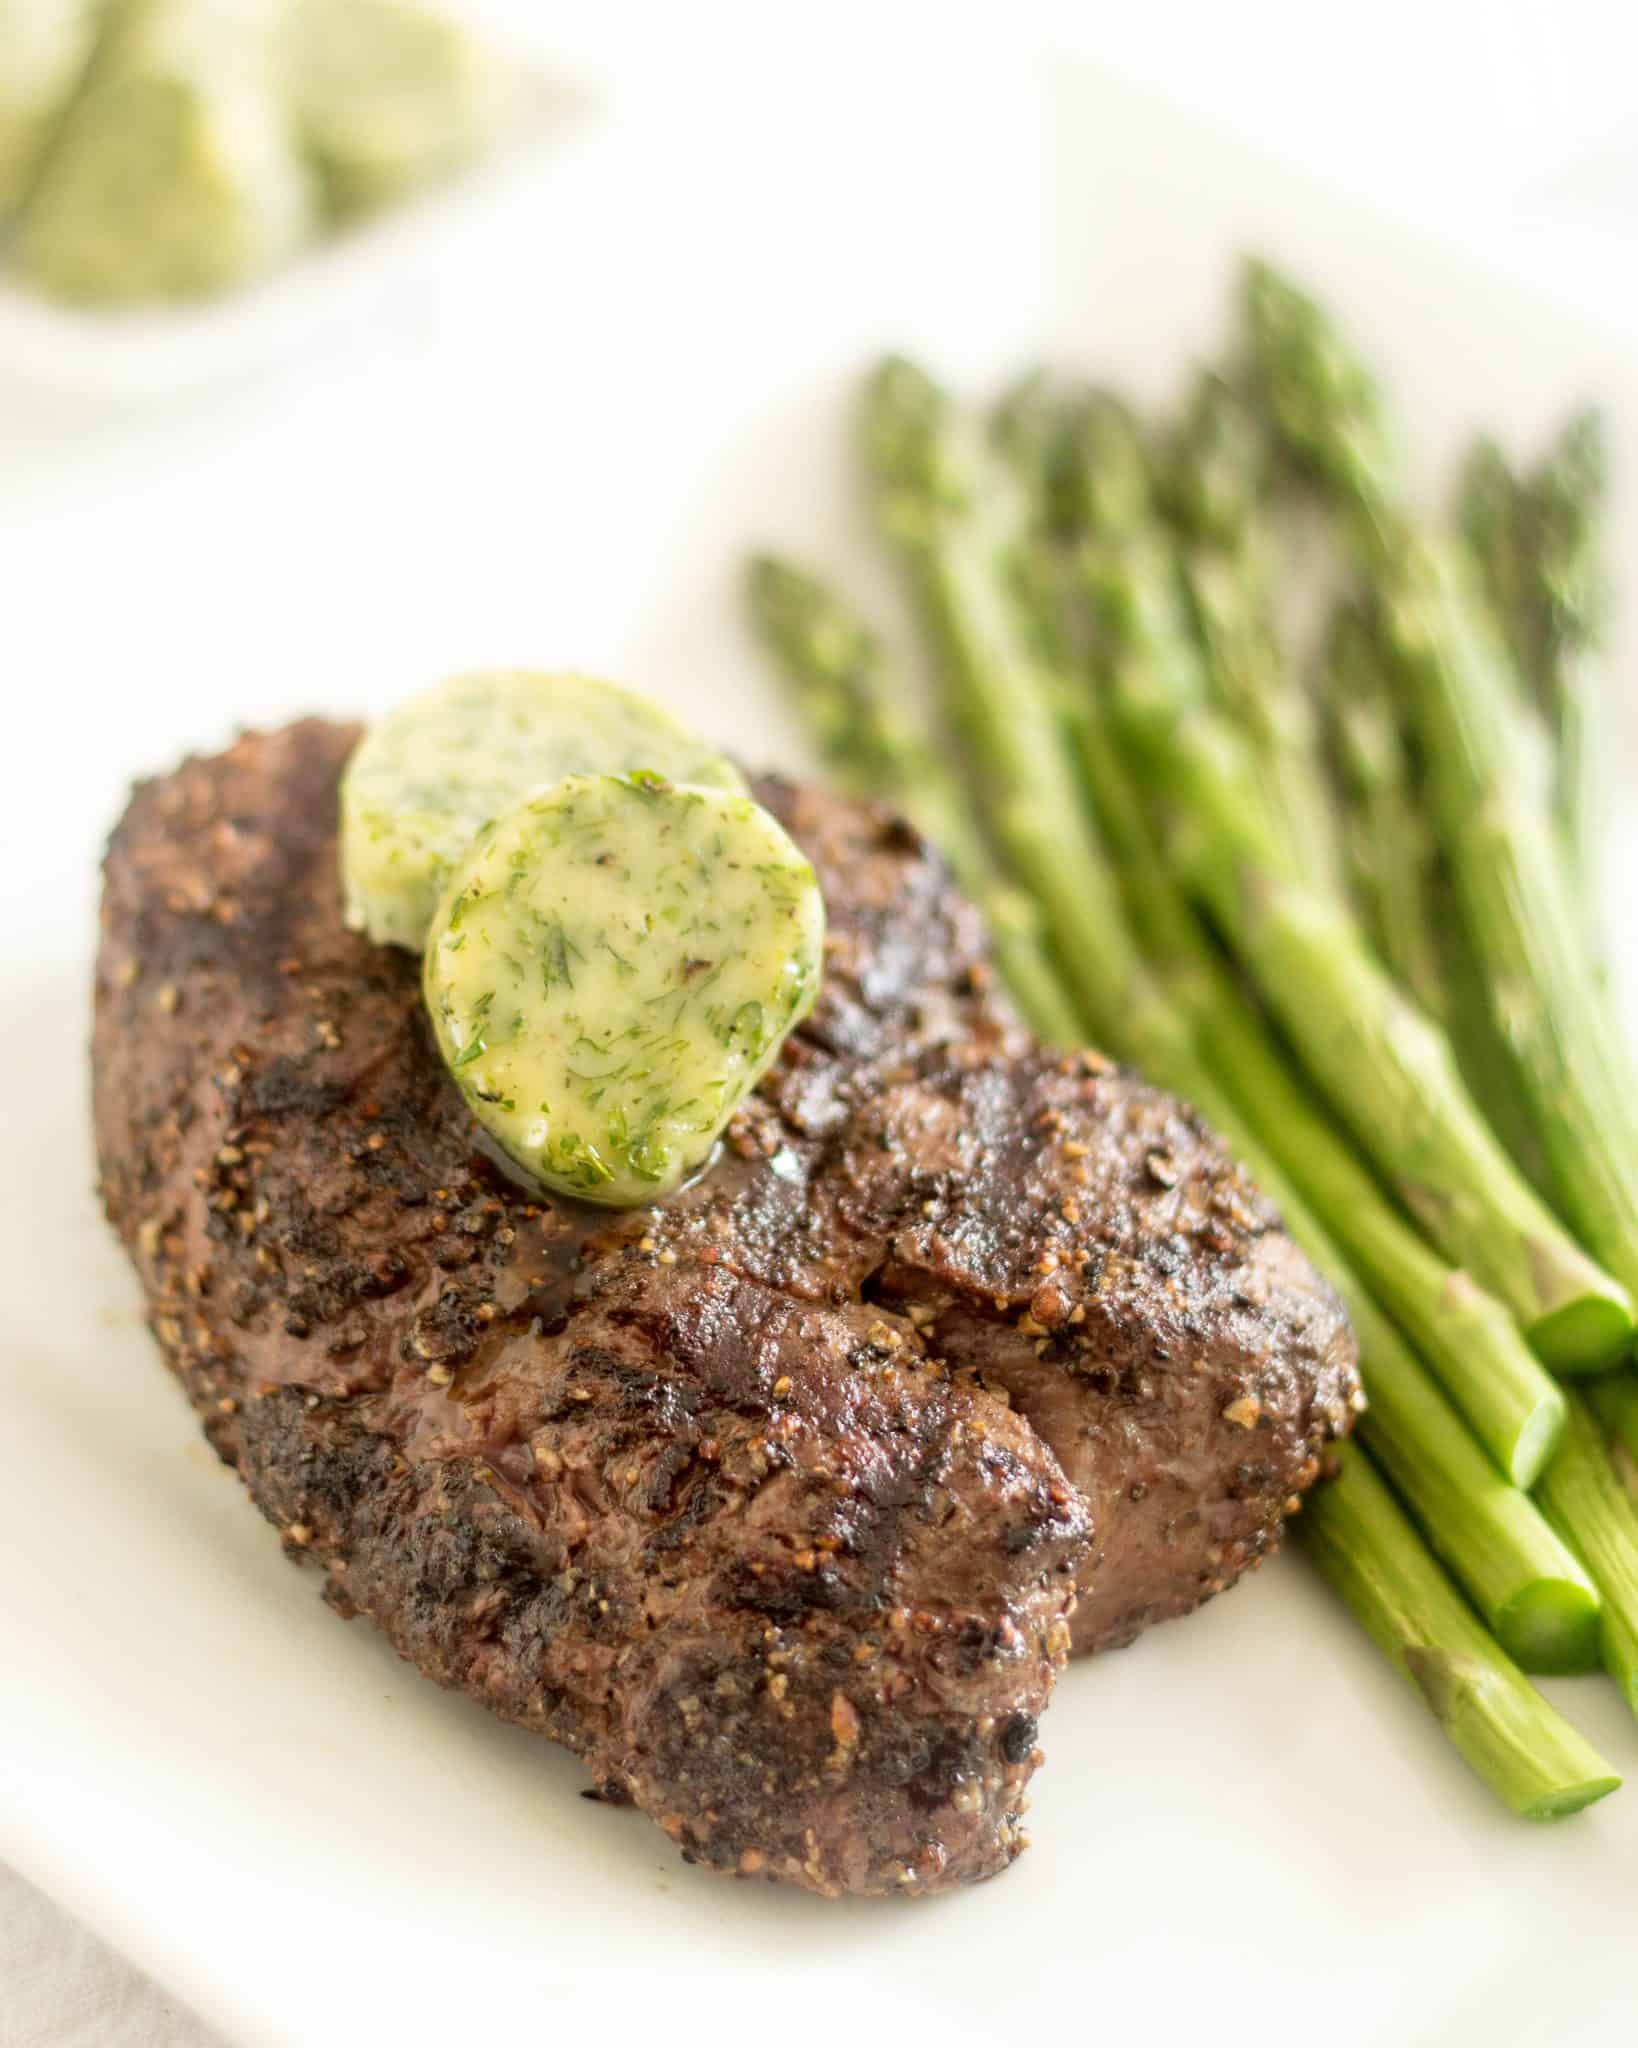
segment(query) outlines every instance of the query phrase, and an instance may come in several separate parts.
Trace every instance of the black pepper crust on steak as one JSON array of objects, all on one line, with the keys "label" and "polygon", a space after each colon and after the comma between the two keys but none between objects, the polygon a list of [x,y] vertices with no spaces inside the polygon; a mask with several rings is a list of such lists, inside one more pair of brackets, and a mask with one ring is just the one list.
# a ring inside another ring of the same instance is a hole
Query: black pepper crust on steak
[{"label": "black pepper crust on steak", "polygon": [[417,1668],[577,1751],[608,1796],[639,1804],[698,1862],[833,1891],[929,1890],[993,1874],[1016,1856],[1039,1716],[1070,1646],[1095,1649],[1199,1604],[1268,1552],[1356,1392],[1353,1349],[1339,1307],[1217,1144],[1187,1111],[1096,1057],[1038,1049],[990,991],[979,921],[914,834],[880,812],[770,780],[757,790],[816,863],[831,919],[824,991],[704,1176],[661,1208],[616,1214],[531,1198],[490,1161],[422,1023],[416,961],[342,929],[336,869],[335,784],[357,729],[306,720],[139,787],[108,849],[92,1053],[102,1196],[148,1291],[151,1327],[215,1444],[342,1614],[367,1613]]}]

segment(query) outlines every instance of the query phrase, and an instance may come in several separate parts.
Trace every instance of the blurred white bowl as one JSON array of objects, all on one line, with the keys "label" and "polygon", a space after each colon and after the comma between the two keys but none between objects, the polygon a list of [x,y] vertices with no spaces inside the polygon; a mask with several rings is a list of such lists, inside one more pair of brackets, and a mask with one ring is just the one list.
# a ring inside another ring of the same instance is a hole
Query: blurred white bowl
[{"label": "blurred white bowl", "polygon": [[327,334],[368,319],[424,271],[504,185],[539,170],[542,157],[557,152],[588,124],[597,106],[590,88],[530,70],[514,123],[482,159],[456,175],[314,243],[266,279],[207,301],[124,311],[73,308],[48,299],[0,269],[0,374],[102,398],[133,399],[164,396],[263,370]]}]

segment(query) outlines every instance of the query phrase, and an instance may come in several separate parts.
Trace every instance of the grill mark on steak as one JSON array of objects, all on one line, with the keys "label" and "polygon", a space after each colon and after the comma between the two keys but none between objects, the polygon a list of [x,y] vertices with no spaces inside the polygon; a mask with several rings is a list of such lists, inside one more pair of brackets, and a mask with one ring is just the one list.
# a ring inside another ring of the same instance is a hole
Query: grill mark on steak
[{"label": "grill mark on steak", "polygon": [[824,989],[705,1175],[659,1210],[618,1214],[532,1199],[489,1159],[423,1028],[414,962],[341,928],[335,860],[335,783],[356,731],[308,720],[140,787],[109,847],[92,1049],[103,1200],[142,1274],[155,1333],[216,1443],[294,1552],[322,1562],[332,1605],[371,1616],[417,1667],[579,1752],[605,1796],[643,1806],[695,1860],[831,1891],[929,1888],[991,1874],[1016,1855],[1036,1723],[1066,1649],[1076,1570],[1087,1582],[1075,1639],[1092,1648],[1195,1604],[1269,1549],[1326,1436],[1347,1426],[1354,1361],[1339,1309],[1208,1134],[1174,1103],[1095,1061],[1038,1051],[989,992],[980,923],[912,832],[877,812],[774,781],[758,789],[817,865],[831,918]]}]

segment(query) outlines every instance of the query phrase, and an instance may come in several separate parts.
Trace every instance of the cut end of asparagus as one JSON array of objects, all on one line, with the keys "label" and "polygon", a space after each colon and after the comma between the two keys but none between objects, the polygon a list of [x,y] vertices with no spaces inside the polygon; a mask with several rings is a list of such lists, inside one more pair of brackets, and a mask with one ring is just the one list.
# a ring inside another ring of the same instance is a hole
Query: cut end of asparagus
[{"label": "cut end of asparagus", "polygon": [[1518,1808],[1521,1817],[1529,1820],[1547,1822],[1566,1818],[1595,1803],[1620,1788],[1623,1780],[1613,1772],[1587,1777],[1577,1782],[1558,1786],[1535,1802]]},{"label": "cut end of asparagus", "polygon": [[1523,1670],[1540,1675],[1570,1675],[1594,1671],[1600,1667],[1600,1600],[1588,1584],[1564,1578],[1535,1580],[1492,1617],[1497,1639]]},{"label": "cut end of asparagus", "polygon": [[1303,1548],[1355,1616],[1416,1690],[1452,1744],[1499,1799],[1515,1814],[1547,1821],[1571,1815],[1618,1788],[1621,1779],[1591,1745],[1537,1692],[1452,1587],[1358,1444],[1337,1447],[1337,1477],[1314,1491],[1295,1527]]},{"label": "cut end of asparagus", "polygon": [[[1568,1817],[1620,1788],[1622,1778],[1565,1722],[1531,1730],[1531,1747],[1525,1750],[1513,1708],[1493,1670],[1481,1659],[1438,1645],[1406,1649],[1403,1660],[1406,1673],[1446,1732],[1518,1817],[1547,1822]],[[1467,1748],[1477,1734],[1481,1738],[1475,1748]]]},{"label": "cut end of asparagus", "polygon": [[1564,1432],[1567,1410],[1563,1394],[1550,1383],[1542,1388],[1536,1404],[1522,1413],[1512,1442],[1504,1447],[1503,1465],[1511,1482],[1521,1490],[1530,1491],[1556,1450]]},{"label": "cut end of asparagus", "polygon": [[1630,1296],[1610,1283],[1603,1292],[1584,1291],[1533,1321],[1526,1332],[1533,1347],[1549,1368],[1565,1376],[1604,1372],[1619,1363],[1632,1350],[1635,1328]]}]

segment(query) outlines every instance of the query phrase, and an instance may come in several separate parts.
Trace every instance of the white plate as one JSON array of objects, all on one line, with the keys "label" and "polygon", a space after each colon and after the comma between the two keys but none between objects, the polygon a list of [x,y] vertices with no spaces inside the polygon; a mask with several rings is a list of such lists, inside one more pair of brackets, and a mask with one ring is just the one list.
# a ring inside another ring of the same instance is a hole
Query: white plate
[{"label": "white plate", "polygon": [[[129,774],[298,708],[371,706],[467,662],[576,662],[663,693],[753,757],[801,765],[799,736],[741,633],[736,576],[753,540],[800,546],[880,593],[844,454],[846,394],[871,349],[903,341],[964,380],[995,375],[1039,346],[1158,395],[1218,332],[1229,254],[1244,241],[1277,249],[1338,300],[1391,375],[1420,449],[1442,456],[1471,421],[1534,433],[1585,390],[1612,404],[1624,477],[1638,465],[1638,380],[1618,343],[1582,333],[1461,258],[1377,226],[1086,72],[944,51],[934,92],[884,36],[868,63],[815,51],[791,92],[755,43],[720,80],[658,60],[544,196],[497,209],[490,239],[405,322],[373,325],[290,380],[146,411],[0,402],[9,735],[0,1064],[10,1169],[1,1187],[0,1850],[240,2041],[326,2044],[706,2027],[799,2043],[844,2027],[1021,2039],[1056,2015],[1098,2034],[1258,2043],[1320,2028],[1327,2042],[1602,2041],[1632,2004],[1630,1918],[1638,1865],[1638,1785],[1561,1828],[1537,1832],[1499,1815],[1300,1562],[1282,1562],[1195,1619],[1069,1674],[1048,1717],[1031,1855],[995,1885],[920,1906],[826,1903],[687,1870],[648,1822],[583,1803],[573,1763],[414,1677],[362,1625],[340,1628],[207,1452],[139,1326],[135,1288],[93,1205],[82,1070],[94,855]],[[1554,1693],[1635,1778],[1638,1735],[1605,1685],[1579,1681]]]}]

